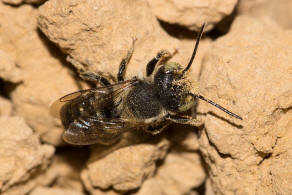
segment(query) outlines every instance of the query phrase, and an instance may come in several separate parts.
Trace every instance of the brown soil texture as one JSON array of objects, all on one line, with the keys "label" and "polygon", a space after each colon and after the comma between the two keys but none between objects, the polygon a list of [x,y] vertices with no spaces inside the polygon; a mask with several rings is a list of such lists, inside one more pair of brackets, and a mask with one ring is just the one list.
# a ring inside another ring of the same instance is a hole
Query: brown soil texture
[{"label": "brown soil texture", "polygon": [[[262,0],[258,1],[244,0],[199,0],[195,1],[163,0],[114,0],[110,1],[54,0],[1,0],[0,5],[0,195],[50,195],[103,195],[131,194],[140,195],[189,195],[276,194],[292,194],[292,19],[292,0]],[[126,80],[133,77],[144,78],[147,63],[162,49],[175,54],[171,60],[184,66],[188,63],[196,41],[196,35],[205,22],[205,31],[200,43],[196,58],[188,74],[193,86],[192,91],[210,99],[242,117],[243,121],[232,117],[204,101],[198,101],[192,116],[202,121],[202,125],[198,127],[173,123],[160,134],[152,135],[143,131],[130,131],[123,133],[118,141],[110,145],[73,146],[61,139],[64,129],[59,119],[54,116],[50,107],[54,101],[67,94],[94,86],[80,78],[79,73],[83,71],[93,72],[107,76],[117,74],[120,62],[135,41],[134,53],[128,65],[125,76]]]}]

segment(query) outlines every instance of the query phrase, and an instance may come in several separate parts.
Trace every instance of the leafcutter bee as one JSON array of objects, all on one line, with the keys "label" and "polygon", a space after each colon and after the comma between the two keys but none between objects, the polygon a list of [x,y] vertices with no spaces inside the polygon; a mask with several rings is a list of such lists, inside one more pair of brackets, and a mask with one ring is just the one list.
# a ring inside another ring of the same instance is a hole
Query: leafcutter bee
[{"label": "leafcutter bee", "polygon": [[188,65],[184,69],[180,64],[173,62],[168,62],[172,55],[170,52],[163,50],[157,53],[156,57],[150,60],[146,67],[146,76],[143,80],[136,77],[129,80],[124,81],[124,76],[125,70],[133,52],[134,45],[120,64],[119,70],[117,76],[117,83],[111,84],[107,78],[98,74],[90,72],[80,72],[80,75],[83,79],[100,83],[101,87],[82,90],[69,94],[59,99],[52,105],[52,109],[60,118],[65,129],[63,135],[63,139],[70,144],[79,145],[88,145],[97,143],[110,144],[118,140],[123,132],[135,129],[142,129],[152,134],[156,134],[160,132],[171,123],[187,124],[196,126],[201,123],[196,119],[184,114],[193,107],[197,99],[201,99],[215,106],[230,115],[238,119],[242,118],[210,100],[198,94],[191,93],[192,85],[186,75],[191,66],[196,54],[205,24],[201,28],[196,41],[195,47]]}]

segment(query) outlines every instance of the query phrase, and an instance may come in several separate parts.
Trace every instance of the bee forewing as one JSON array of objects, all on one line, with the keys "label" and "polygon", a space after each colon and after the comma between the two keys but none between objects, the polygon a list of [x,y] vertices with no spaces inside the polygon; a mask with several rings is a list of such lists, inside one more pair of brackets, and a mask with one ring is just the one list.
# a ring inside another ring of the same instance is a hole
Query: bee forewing
[{"label": "bee forewing", "polygon": [[55,101],[50,105],[50,113],[53,117],[58,118],[60,118],[60,110],[65,103],[74,99],[78,97],[82,94],[81,91],[76,91],[78,92],[71,93],[62,97]]},{"label": "bee forewing", "polygon": [[78,92],[71,93],[60,98],[59,101],[61,102],[65,102],[70,101],[78,97],[82,94],[82,91],[76,91]]},{"label": "bee forewing", "polygon": [[60,118],[60,110],[65,103],[66,102],[61,102],[59,98],[58,100],[57,100],[53,102],[52,103],[50,106],[50,112],[51,116],[55,117],[56,118]]}]

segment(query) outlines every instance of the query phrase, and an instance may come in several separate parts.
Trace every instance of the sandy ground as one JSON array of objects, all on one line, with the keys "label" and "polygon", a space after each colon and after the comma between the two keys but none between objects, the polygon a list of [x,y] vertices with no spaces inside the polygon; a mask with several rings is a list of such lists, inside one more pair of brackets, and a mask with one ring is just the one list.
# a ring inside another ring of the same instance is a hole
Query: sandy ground
[{"label": "sandy ground", "polygon": [[[44,195],[48,194],[65,195],[103,195],[131,194],[140,195],[153,194],[157,195],[236,194],[292,194],[292,9],[292,0],[240,0],[204,0],[190,1],[168,0],[112,0],[110,4],[106,1],[58,0],[1,0],[0,5],[0,195]],[[133,131],[124,133],[118,142],[111,145],[73,146],[64,142],[62,138],[63,128],[59,119],[54,117],[50,111],[50,105],[59,98],[72,92],[90,87],[89,83],[82,80],[78,75],[78,71],[90,71],[106,75],[117,74],[120,61],[131,47],[133,39],[137,39],[134,51],[125,76],[128,80],[134,76],[144,77],[146,65],[162,48],[177,53],[171,60],[185,66],[188,62],[195,43],[196,34],[205,21],[206,27],[195,61],[188,75],[193,83],[195,91],[241,116],[243,120],[236,119],[205,102],[199,100],[196,109],[196,117],[204,122],[201,127],[173,124],[160,134],[154,136],[142,131]]]}]

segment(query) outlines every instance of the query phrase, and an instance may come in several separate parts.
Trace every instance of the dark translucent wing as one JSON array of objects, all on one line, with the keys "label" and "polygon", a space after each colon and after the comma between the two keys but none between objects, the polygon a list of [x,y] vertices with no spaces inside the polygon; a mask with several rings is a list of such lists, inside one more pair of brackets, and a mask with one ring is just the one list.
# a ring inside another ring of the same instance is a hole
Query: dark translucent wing
[{"label": "dark translucent wing", "polygon": [[69,114],[67,118],[62,114],[60,114],[63,107],[69,108],[71,110],[76,109],[76,101],[77,103],[88,101],[92,97],[96,98],[94,100],[96,106],[111,104],[121,104],[122,99],[125,93],[127,93],[133,86],[133,84],[138,81],[134,79],[130,80],[116,84],[104,87],[97,88],[78,91],[67,95],[59,99],[52,104],[51,109],[51,113],[55,116],[61,118],[62,122],[66,129],[63,135],[63,139],[67,142],[76,145],[88,145],[96,143],[110,144],[118,139],[123,132],[133,129],[134,127],[137,128],[137,124],[133,124],[132,122],[127,119],[111,117],[99,116],[89,114],[84,112],[86,114],[79,114],[73,118]]},{"label": "dark translucent wing", "polygon": [[68,143],[76,145],[88,145],[97,143],[106,144],[111,144],[117,140],[124,131],[123,129],[113,129],[109,131],[106,131],[100,128],[96,127],[94,128],[86,126],[85,124],[80,121],[75,121],[74,123],[73,121],[65,131],[63,135],[63,139]]},{"label": "dark translucent wing", "polygon": [[63,105],[69,101],[70,101],[81,96],[83,94],[87,93],[92,89],[88,89],[86,90],[82,90],[75,92],[69,94],[64,96],[53,102],[50,106],[50,112],[53,117],[60,118],[60,111]]},{"label": "dark translucent wing", "polygon": [[[118,140],[121,136],[121,134],[127,131],[133,130],[133,129],[139,127],[134,125],[128,125],[133,123],[128,123],[122,120],[119,121],[117,120],[113,122],[108,122],[102,121],[99,126],[94,126],[94,128],[87,126],[82,122],[80,121],[76,121],[70,124],[69,128],[66,129],[63,135],[63,139],[68,143],[75,145],[89,145],[98,143],[106,145],[109,145],[113,143]],[[124,126],[121,124],[125,124]]]},{"label": "dark translucent wing", "polygon": [[60,111],[64,104],[77,99],[83,98],[88,95],[88,94],[93,93],[96,95],[100,94],[102,97],[104,101],[109,100],[114,97],[114,98],[117,97],[123,93],[125,93],[130,89],[132,88],[133,84],[137,82],[136,78],[131,80],[129,80],[115,84],[109,86],[96,88],[82,90],[71,93],[64,96],[53,102],[50,106],[50,112],[53,117],[60,118]]}]

